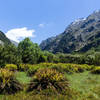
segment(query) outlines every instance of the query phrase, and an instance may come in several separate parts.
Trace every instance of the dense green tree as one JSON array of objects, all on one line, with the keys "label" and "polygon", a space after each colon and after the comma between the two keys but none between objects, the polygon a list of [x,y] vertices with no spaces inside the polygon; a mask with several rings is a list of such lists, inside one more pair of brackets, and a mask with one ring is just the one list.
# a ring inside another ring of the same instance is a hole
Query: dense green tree
[{"label": "dense green tree", "polygon": [[25,38],[24,40],[19,43],[18,47],[19,53],[21,56],[23,63],[28,63],[32,64],[37,63],[41,53],[41,51],[39,47],[36,43],[32,43],[32,42],[29,38]]},{"label": "dense green tree", "polygon": [[6,64],[17,64],[21,63],[21,59],[19,54],[18,53],[17,47],[16,47],[12,44],[10,45],[8,45],[0,46],[0,66],[4,66]]}]

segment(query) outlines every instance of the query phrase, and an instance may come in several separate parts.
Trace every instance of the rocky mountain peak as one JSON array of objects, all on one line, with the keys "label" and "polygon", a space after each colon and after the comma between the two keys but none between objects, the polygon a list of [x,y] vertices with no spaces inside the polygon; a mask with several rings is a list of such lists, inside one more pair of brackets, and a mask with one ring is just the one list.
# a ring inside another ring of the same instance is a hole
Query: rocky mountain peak
[{"label": "rocky mountain peak", "polygon": [[69,53],[77,51],[87,51],[93,47],[95,48],[99,48],[100,40],[99,42],[100,38],[100,10],[98,10],[94,12],[86,18],[82,18],[78,19],[73,22],[66,28],[64,32],[49,41],[46,40],[41,43],[40,46],[42,50],[46,50],[50,51],[54,53],[61,52],[65,53]]}]

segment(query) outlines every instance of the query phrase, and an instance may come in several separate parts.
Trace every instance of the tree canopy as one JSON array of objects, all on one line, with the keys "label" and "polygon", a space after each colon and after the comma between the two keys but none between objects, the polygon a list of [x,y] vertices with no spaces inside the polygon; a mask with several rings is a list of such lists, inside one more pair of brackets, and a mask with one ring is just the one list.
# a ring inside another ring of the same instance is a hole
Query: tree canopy
[{"label": "tree canopy", "polygon": [[32,64],[37,63],[41,53],[41,51],[38,45],[39,44],[33,43],[32,42],[29,38],[25,38],[22,42],[20,42],[18,46],[19,53],[21,56],[23,64],[24,63],[28,63]]}]

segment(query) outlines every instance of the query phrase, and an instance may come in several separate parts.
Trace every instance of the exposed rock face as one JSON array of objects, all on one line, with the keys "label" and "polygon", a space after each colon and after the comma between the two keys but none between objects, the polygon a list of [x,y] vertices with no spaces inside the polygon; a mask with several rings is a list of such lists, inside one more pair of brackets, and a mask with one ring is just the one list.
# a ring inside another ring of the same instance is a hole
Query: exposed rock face
[{"label": "exposed rock face", "polygon": [[85,52],[91,49],[92,48],[96,48],[94,49],[99,50],[100,46],[99,47],[100,43],[100,12],[99,10],[94,12],[86,18],[83,18],[76,20],[69,25],[62,34],[59,35],[55,37],[47,39],[48,40],[43,41],[40,45],[40,46],[42,50],[46,50],[50,51],[54,53],[60,52],[65,53],[71,53],[77,51]]},{"label": "exposed rock face", "polygon": [[0,43],[1,45],[6,44],[11,44],[11,42],[5,35],[1,30],[0,32]]}]

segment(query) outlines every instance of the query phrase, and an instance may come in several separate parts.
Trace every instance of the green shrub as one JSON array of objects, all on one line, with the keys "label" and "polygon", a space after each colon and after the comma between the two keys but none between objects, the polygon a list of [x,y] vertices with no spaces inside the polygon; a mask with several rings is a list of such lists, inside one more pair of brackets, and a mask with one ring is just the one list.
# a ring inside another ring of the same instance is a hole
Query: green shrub
[{"label": "green shrub", "polygon": [[89,71],[93,69],[91,68],[95,67],[92,65],[82,64],[80,67],[85,70]]},{"label": "green shrub", "polygon": [[100,74],[100,67],[98,67],[100,66],[96,67],[92,70],[91,69],[91,73],[96,74]]},{"label": "green shrub", "polygon": [[27,75],[29,76],[33,76],[37,71],[40,67],[41,66],[35,65],[32,66],[31,65],[27,71]]},{"label": "green shrub", "polygon": [[78,71],[78,67],[77,66],[79,65],[71,64],[66,64],[64,68],[65,71],[69,73],[79,72]]},{"label": "green shrub", "polygon": [[26,71],[34,65],[28,64],[20,64],[18,69],[21,71]]},{"label": "green shrub", "polygon": [[32,76],[36,73],[38,69],[51,68],[53,68],[51,67],[57,64],[49,63],[39,63],[41,64],[30,65],[30,67],[28,67],[27,74],[28,76]]},{"label": "green shrub", "polygon": [[11,64],[6,64],[5,68],[11,70],[9,71],[13,71],[17,70],[17,65]]},{"label": "green shrub", "polygon": [[91,70],[93,66],[92,66],[85,64],[82,65],[78,64],[66,64],[66,69],[68,69],[70,71],[75,72],[79,72],[77,73],[82,72],[83,72],[87,70]]},{"label": "green shrub", "polygon": [[39,63],[41,64],[31,65],[30,66],[27,71],[27,73],[29,76],[33,76],[35,73],[35,71],[36,73],[38,69],[49,68],[55,69],[61,73],[66,73],[70,74],[78,72],[76,73],[78,73],[84,72],[86,70],[90,70],[95,66],[91,66],[86,64],[81,65],[79,64],[73,64],[67,63],[69,64],[57,63],[59,64],[51,63]]},{"label": "green shrub", "polygon": [[21,90],[22,90],[22,85],[18,82],[14,76],[14,73],[13,72],[8,70],[9,69],[0,69],[0,94],[13,94]]},{"label": "green shrub", "polygon": [[18,70],[23,71],[27,70],[26,66],[24,65],[26,64],[20,64],[18,68]]},{"label": "green shrub", "polygon": [[36,72],[31,82],[30,83],[27,91],[32,91],[37,90],[35,91],[41,92],[41,90],[43,90],[47,92],[48,94],[48,91],[47,90],[56,92],[57,93],[64,93],[68,88],[68,80],[65,79],[63,75],[63,74],[60,73],[54,69],[44,68],[46,69],[41,69]]},{"label": "green shrub", "polygon": [[55,64],[57,65],[52,66],[52,68],[57,70],[62,73],[66,72],[67,73],[71,74],[77,72],[83,72],[85,69],[83,65],[73,64],[66,64],[58,63],[60,64]]}]

